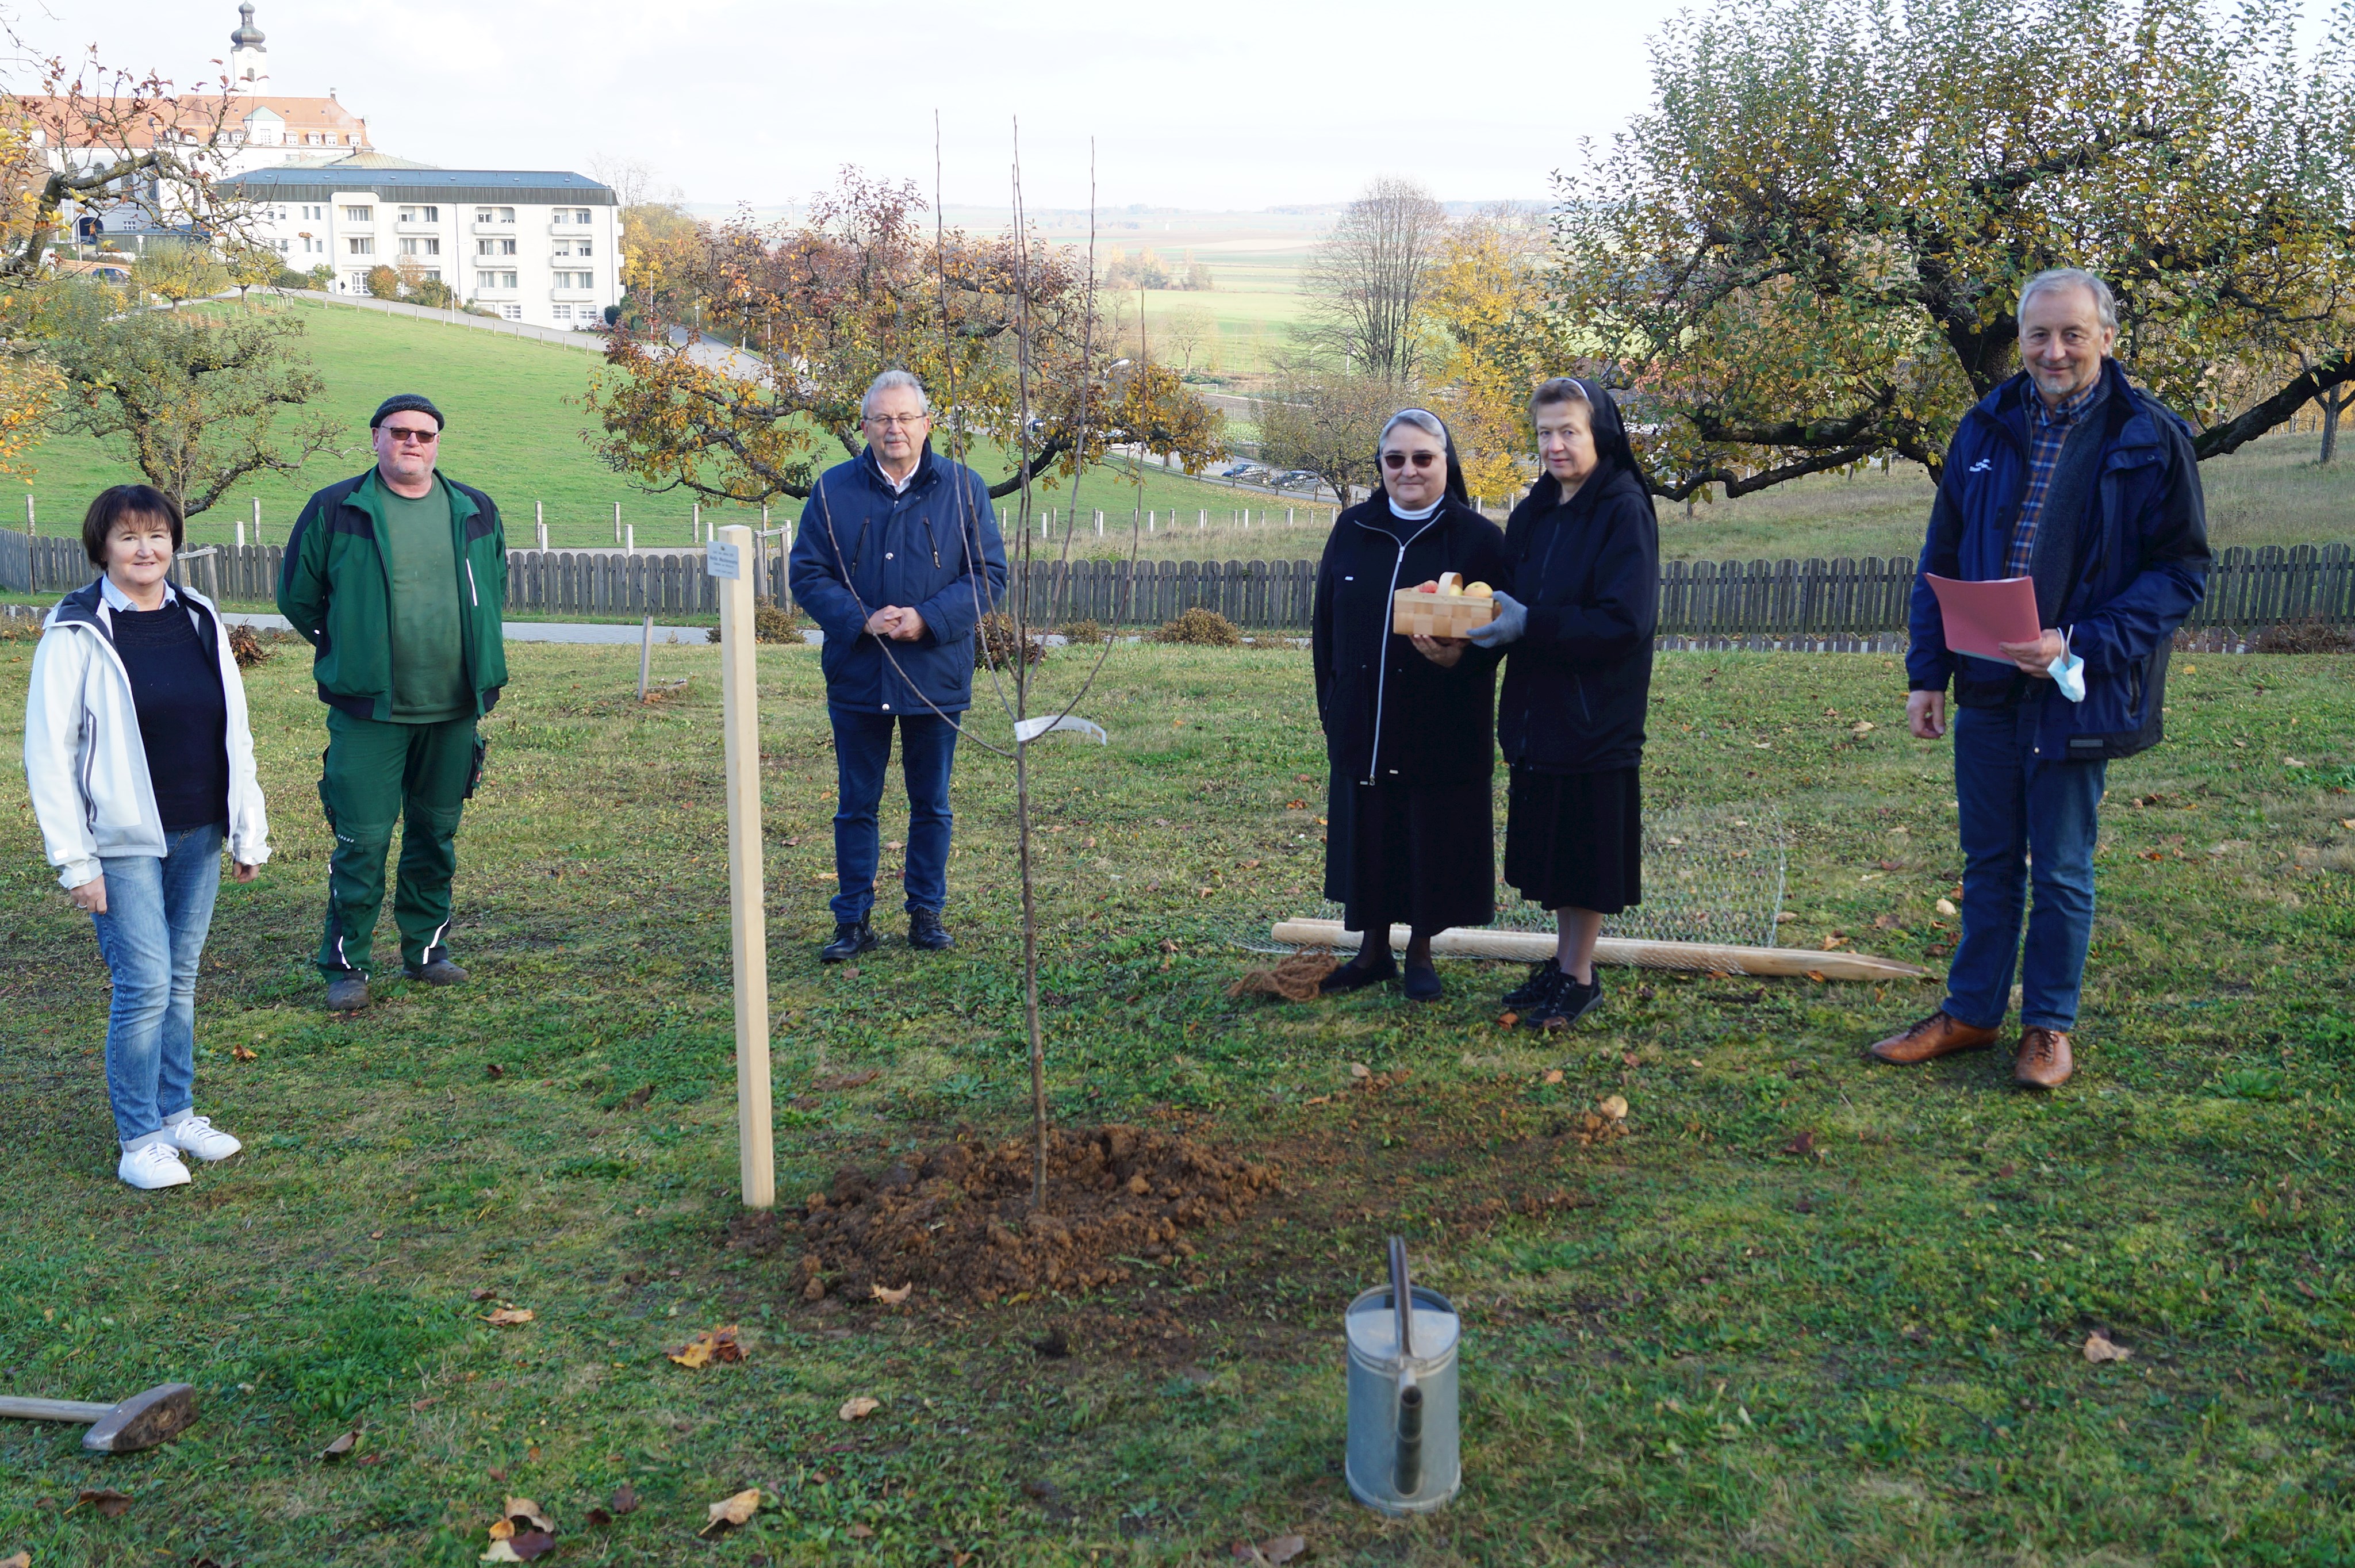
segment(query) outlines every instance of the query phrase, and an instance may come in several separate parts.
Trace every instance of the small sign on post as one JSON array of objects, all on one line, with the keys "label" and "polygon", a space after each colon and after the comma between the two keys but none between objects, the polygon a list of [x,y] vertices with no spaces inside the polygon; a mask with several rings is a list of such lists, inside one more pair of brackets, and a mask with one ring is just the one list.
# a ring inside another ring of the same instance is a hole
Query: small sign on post
[{"label": "small sign on post", "polygon": [[769,1041],[770,1031],[765,935],[755,626],[753,585],[741,567],[752,540],[751,529],[740,524],[715,529],[720,537],[707,547],[707,575],[718,580],[721,637],[725,792],[728,821],[729,873],[735,1022],[741,1200],[749,1209],[772,1210],[775,1203]]}]

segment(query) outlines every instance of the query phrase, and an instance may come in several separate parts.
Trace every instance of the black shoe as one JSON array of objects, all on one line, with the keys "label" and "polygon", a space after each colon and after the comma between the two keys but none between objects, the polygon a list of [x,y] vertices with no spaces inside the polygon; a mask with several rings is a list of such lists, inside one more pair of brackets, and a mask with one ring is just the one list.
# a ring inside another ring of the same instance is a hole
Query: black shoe
[{"label": "black shoe", "polygon": [[328,980],[325,1002],[326,1009],[331,1012],[350,1012],[366,1008],[371,1004],[366,975],[358,970],[346,970]]},{"label": "black shoe", "polygon": [[1505,993],[1499,1000],[1508,1008],[1524,1008],[1540,1001],[1546,996],[1561,972],[1557,956],[1549,956],[1542,964],[1533,967],[1524,982]]},{"label": "black shoe", "polygon": [[437,987],[452,986],[463,983],[469,978],[468,972],[443,956],[421,965],[404,965],[403,972],[406,978]]},{"label": "black shoe", "polygon": [[1390,953],[1385,951],[1377,964],[1362,965],[1353,961],[1336,969],[1320,982],[1319,991],[1327,995],[1341,994],[1394,978],[1398,969]]},{"label": "black shoe", "polygon": [[1419,1002],[1438,1001],[1444,996],[1444,987],[1434,967],[1410,965],[1405,967],[1402,989],[1407,999]]},{"label": "black shoe", "polygon": [[911,912],[908,939],[911,947],[929,951],[947,950],[954,946],[954,939],[943,924],[939,911],[918,909]]},{"label": "black shoe", "polygon": [[868,921],[837,923],[834,939],[823,947],[820,955],[822,962],[834,963],[851,959],[876,947],[879,942]]},{"label": "black shoe", "polygon": [[1582,985],[1565,974],[1559,977],[1552,991],[1521,1018],[1521,1027],[1542,1029],[1561,1029],[1571,1028],[1602,1004],[1604,994],[1597,977]]}]

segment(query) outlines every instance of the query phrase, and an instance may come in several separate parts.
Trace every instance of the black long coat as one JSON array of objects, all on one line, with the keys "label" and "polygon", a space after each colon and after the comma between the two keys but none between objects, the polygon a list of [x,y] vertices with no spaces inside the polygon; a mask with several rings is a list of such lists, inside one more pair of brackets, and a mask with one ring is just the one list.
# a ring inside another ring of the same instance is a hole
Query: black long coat
[{"label": "black long coat", "polygon": [[1643,750],[1658,597],[1657,530],[1652,502],[1631,465],[1614,464],[1593,475],[1567,504],[1550,475],[1542,476],[1508,521],[1518,598],[1529,607],[1525,635],[1510,647],[1498,709],[1500,747],[1508,763],[1547,773],[1598,773],[1638,766]]},{"label": "black long coat", "polygon": [[1421,525],[1392,517],[1386,496],[1342,513],[1324,551],[1311,635],[1318,700],[1330,759],[1325,894],[1346,906],[1350,922],[1401,920],[1422,929],[1484,923],[1492,917],[1495,891],[1492,802],[1494,688],[1498,653],[1469,645],[1453,668],[1441,668],[1391,629],[1392,592],[1453,572],[1509,591],[1510,578],[1502,533],[1466,504],[1453,500]]},{"label": "black long coat", "polygon": [[1388,497],[1380,495],[1340,514],[1327,543],[1316,588],[1311,642],[1318,708],[1335,774],[1364,782],[1460,783],[1490,777],[1494,767],[1492,732],[1497,652],[1469,645],[1454,668],[1442,668],[1415,650],[1410,638],[1391,633],[1391,594],[1452,571],[1509,592],[1513,581],[1503,533],[1468,505],[1450,500],[1424,524],[1404,522],[1390,514]]}]

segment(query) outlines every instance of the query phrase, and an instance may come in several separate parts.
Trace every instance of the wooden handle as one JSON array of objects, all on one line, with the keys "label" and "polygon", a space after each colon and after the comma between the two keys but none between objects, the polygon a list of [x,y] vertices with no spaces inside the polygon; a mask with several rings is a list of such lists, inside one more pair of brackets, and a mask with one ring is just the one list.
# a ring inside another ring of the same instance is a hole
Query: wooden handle
[{"label": "wooden handle", "polygon": [[116,1407],[112,1405],[77,1402],[0,1396],[0,1417],[71,1422],[89,1424],[100,1420]]}]

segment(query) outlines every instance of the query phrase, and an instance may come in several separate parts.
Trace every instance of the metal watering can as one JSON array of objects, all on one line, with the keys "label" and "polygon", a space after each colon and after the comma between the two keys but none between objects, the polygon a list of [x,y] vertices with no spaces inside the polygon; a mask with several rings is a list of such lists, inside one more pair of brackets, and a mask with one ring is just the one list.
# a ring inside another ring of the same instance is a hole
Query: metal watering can
[{"label": "metal watering can", "polygon": [[1344,1313],[1348,1352],[1348,1441],[1345,1474],[1353,1497],[1380,1512],[1395,1515],[1432,1510],[1444,1505],[1460,1488],[1457,1363],[1460,1319],[1446,1297],[1411,1285],[1403,1240],[1393,1236],[1389,1243],[1390,1285],[1359,1294]]}]

